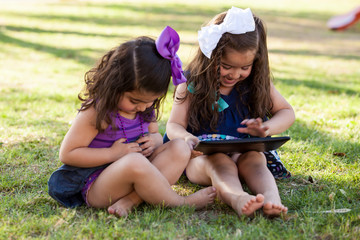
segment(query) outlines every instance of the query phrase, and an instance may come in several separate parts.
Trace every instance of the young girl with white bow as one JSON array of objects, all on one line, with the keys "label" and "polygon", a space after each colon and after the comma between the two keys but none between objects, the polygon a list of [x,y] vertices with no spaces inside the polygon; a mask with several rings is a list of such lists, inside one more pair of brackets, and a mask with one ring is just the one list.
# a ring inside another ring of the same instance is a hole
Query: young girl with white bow
[{"label": "young girl with white bow", "polygon": [[180,60],[176,54],[180,41],[178,34],[171,27],[166,27],[156,41],[147,37],[140,37],[122,44],[104,55],[97,66],[86,73],[85,78],[86,87],[84,92],[79,95],[79,99],[83,102],[78,114],[72,124],[62,143],[60,150],[60,160],[65,164],[54,172],[48,182],[50,195],[59,202],[68,207],[75,207],[85,203],[89,206],[99,208],[107,207],[109,213],[121,216],[127,215],[131,208],[139,204],[143,200],[152,204],[163,204],[167,206],[191,205],[200,208],[212,202],[216,194],[215,189],[211,187],[199,191],[189,196],[183,197],[173,191],[170,185],[175,183],[180,177],[190,158],[190,151],[184,141],[179,139],[163,144],[162,137],[158,131],[157,119],[160,106],[167,92],[171,75],[175,85],[185,82]]},{"label": "young girl with white bow", "polygon": [[[295,117],[292,107],[276,89],[271,81],[266,40],[266,34],[263,22],[248,9],[244,10],[234,7],[229,10],[216,16],[208,25],[199,31],[199,51],[195,57],[188,66],[187,73],[188,82],[179,85],[176,90],[173,107],[166,128],[168,139],[184,139],[192,149],[199,143],[199,138],[218,136],[226,138],[265,137],[281,133],[293,124]],[[266,216],[278,216],[287,212],[287,208],[282,204],[274,177],[286,177],[290,174],[284,167],[275,152],[255,152],[203,155],[199,152],[192,150],[193,156],[186,169],[186,174],[191,182],[203,185],[211,185],[215,187],[219,198],[234,209],[240,215],[252,215],[261,208]],[[253,195],[244,191],[241,183],[246,183]],[[269,165],[269,160],[274,162],[278,165],[273,169]]]}]

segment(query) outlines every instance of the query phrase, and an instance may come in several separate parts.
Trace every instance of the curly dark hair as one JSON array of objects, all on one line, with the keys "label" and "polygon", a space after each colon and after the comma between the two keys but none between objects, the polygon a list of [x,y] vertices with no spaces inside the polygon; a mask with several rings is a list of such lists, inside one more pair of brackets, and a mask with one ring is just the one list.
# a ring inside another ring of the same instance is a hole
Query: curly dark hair
[{"label": "curly dark hair", "polygon": [[[270,95],[270,85],[272,80],[269,65],[265,26],[260,18],[254,16],[255,24],[255,31],[242,34],[238,34],[224,33],[220,39],[216,47],[212,52],[210,60],[198,49],[197,54],[187,67],[185,71],[188,79],[187,85],[191,84],[194,89],[194,93],[187,92],[184,98],[174,99],[177,101],[182,101],[189,97],[191,107],[188,114],[188,126],[195,131],[199,130],[204,126],[204,122],[209,123],[212,131],[215,131],[219,118],[218,106],[215,104],[218,100],[220,96],[220,70],[221,58],[226,55],[227,49],[232,49],[240,52],[244,52],[250,50],[255,50],[256,54],[250,75],[243,81],[238,82],[234,88],[239,92],[240,100],[248,107],[250,116],[243,116],[253,118],[269,116],[273,105]],[[222,23],[226,15],[225,11],[212,19],[207,25]],[[243,102],[246,97],[246,102]]]},{"label": "curly dark hair", "polygon": [[[140,113],[145,121],[149,122],[157,120],[159,117],[160,108],[166,96],[171,75],[171,65],[169,60],[165,59],[157,52],[154,40],[148,37],[142,36],[130,41],[128,41],[111,50],[103,56],[95,67],[85,73],[85,85],[83,91],[78,94],[78,98],[83,102],[79,111],[83,111],[93,106],[97,112],[96,127],[100,132],[104,131],[101,124],[104,120],[107,124],[111,124],[115,130],[117,128],[111,120],[111,114],[118,112],[117,105],[124,93],[136,90],[148,92],[162,95],[156,99],[151,107]],[[154,109],[156,116],[152,115]]]}]

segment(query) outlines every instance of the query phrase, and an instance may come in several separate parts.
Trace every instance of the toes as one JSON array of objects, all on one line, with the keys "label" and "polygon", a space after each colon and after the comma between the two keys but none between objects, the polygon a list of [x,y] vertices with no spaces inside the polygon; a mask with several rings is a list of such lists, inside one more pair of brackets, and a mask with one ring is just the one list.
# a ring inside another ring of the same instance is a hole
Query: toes
[{"label": "toes", "polygon": [[212,194],[216,194],[216,188],[214,187],[210,187],[206,188],[206,189],[209,195]]},{"label": "toes", "polygon": [[264,196],[261,194],[257,194],[256,197],[256,201],[259,202],[263,202],[264,200]]},{"label": "toes", "polygon": [[119,217],[126,217],[128,215],[127,211],[126,211],[122,209],[118,209],[110,207],[108,209],[108,213]]},{"label": "toes", "polygon": [[266,210],[271,210],[273,208],[273,204],[270,202],[268,202],[264,204],[263,209]]},{"label": "toes", "polygon": [[284,206],[281,203],[280,205],[271,203],[272,202],[269,202],[263,205],[263,211],[265,215],[272,217],[278,216],[282,214],[286,214],[288,209],[288,208]]},{"label": "toes", "polygon": [[108,213],[111,214],[115,214],[116,210],[111,207],[108,208]]},{"label": "toes", "polygon": [[122,209],[121,209],[117,211],[116,212],[119,217],[127,217],[128,215],[127,211],[126,211]]},{"label": "toes", "polygon": [[260,209],[263,205],[263,195],[259,194],[258,195],[247,200],[247,201],[241,209],[241,211],[240,215],[244,214],[245,215],[250,216],[254,214],[256,210]]}]

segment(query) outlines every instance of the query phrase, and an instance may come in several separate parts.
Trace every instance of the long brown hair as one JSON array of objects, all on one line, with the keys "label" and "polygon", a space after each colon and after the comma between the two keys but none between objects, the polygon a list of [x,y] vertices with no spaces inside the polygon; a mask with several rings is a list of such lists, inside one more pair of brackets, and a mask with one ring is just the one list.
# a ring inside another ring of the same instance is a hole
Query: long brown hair
[{"label": "long brown hair", "polygon": [[[96,127],[100,132],[104,130],[101,123],[104,121],[108,124],[112,124],[114,130],[117,128],[111,120],[111,114],[118,111],[117,106],[120,99],[125,93],[136,90],[149,92],[162,95],[156,99],[151,107],[140,113],[145,121],[156,121],[159,117],[159,110],[166,95],[168,88],[171,75],[171,68],[170,61],[164,58],[157,52],[154,40],[148,37],[143,36],[124,43],[105,54],[100,60],[97,66],[85,73],[85,86],[83,91],[79,93],[78,98],[83,102],[79,111],[83,111],[93,106],[97,112]],[[157,111],[155,117],[153,115],[153,110]]]},{"label": "long brown hair", "polygon": [[[254,15],[255,25],[255,31],[242,34],[238,34],[224,33],[213,51],[210,60],[199,49],[195,57],[189,64],[186,70],[188,80],[187,85],[191,84],[195,91],[191,95],[188,91],[184,99],[174,99],[181,101],[189,97],[191,107],[188,114],[188,121],[189,127],[195,131],[199,131],[204,122],[209,123],[212,130],[215,130],[219,119],[218,106],[215,104],[218,100],[220,96],[220,70],[221,58],[226,55],[227,49],[232,49],[240,52],[244,52],[250,50],[256,50],[256,54],[250,75],[243,81],[238,82],[234,88],[238,91],[240,97],[239,101],[243,101],[246,95],[246,102],[242,102],[248,107],[250,116],[242,116],[247,117],[255,118],[259,117],[263,118],[269,115],[270,111],[273,106],[270,93],[271,76],[269,66],[268,53],[266,39],[266,30],[261,19]],[[226,11],[214,17],[207,25],[222,23],[226,15]]]}]

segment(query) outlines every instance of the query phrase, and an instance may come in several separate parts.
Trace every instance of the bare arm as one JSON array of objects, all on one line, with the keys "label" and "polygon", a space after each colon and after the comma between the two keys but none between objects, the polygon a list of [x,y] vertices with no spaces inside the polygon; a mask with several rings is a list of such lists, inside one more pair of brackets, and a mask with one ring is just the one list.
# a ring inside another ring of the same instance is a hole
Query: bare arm
[{"label": "bare arm", "polygon": [[191,149],[199,142],[198,138],[186,131],[188,123],[187,119],[189,107],[189,101],[187,98],[183,103],[175,99],[185,97],[186,89],[186,82],[178,86],[175,94],[175,98],[170,115],[166,127],[166,131],[169,138],[170,139],[180,138],[185,140],[187,142]]},{"label": "bare arm", "polygon": [[80,112],[79,113],[74,120],[61,145],[59,155],[62,162],[71,166],[84,167],[92,167],[99,166],[116,161],[117,160],[128,153],[141,151],[141,149],[137,143],[124,144],[125,139],[121,139],[117,141],[109,148],[89,148],[88,146],[98,133],[98,131],[95,127],[96,114],[95,109],[91,108]]},{"label": "bare arm", "polygon": [[272,115],[271,119],[270,119],[264,123],[264,125],[269,127],[269,135],[274,135],[279,134],[285,131],[286,130],[294,123],[295,119],[295,113],[292,107],[286,100],[276,89],[272,84],[271,94],[274,106],[271,113]]},{"label": "bare arm", "polygon": [[242,124],[247,125],[247,128],[238,128],[238,132],[245,133],[255,136],[264,137],[279,134],[283,132],[289,128],[293,124],[295,120],[295,115],[294,111],[292,107],[286,100],[276,89],[272,83],[270,92],[273,103],[273,108],[271,112],[272,116],[268,121],[262,122],[262,119],[258,118],[259,119],[247,119],[242,122]]}]

